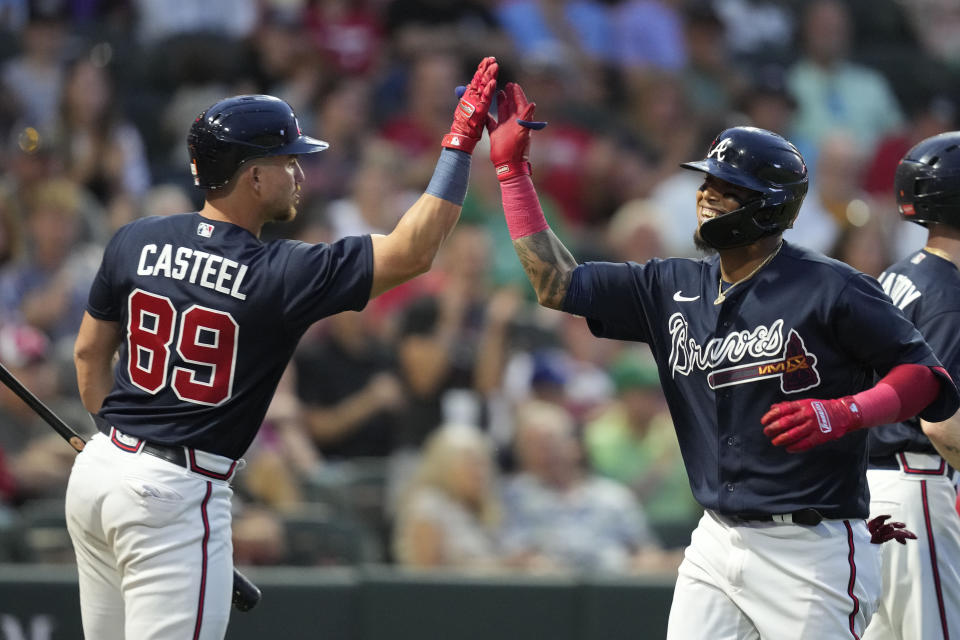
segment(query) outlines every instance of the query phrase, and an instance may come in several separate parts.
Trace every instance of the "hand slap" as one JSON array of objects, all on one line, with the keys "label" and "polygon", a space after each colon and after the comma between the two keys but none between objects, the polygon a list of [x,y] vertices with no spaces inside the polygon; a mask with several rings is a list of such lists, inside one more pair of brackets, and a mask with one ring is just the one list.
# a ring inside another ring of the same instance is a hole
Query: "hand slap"
[{"label": "hand slap", "polygon": [[823,400],[815,399],[805,399],[774,404],[761,419],[765,434],[775,446],[784,446],[789,453],[803,452],[822,444],[841,437],[850,431],[858,429],[862,426],[862,414],[850,395],[840,399]]},{"label": "hand slap", "polygon": [[871,534],[871,543],[877,544],[881,544],[890,540],[895,540],[899,543],[905,545],[907,539],[917,539],[916,534],[906,528],[905,523],[899,522],[884,523],[891,515],[881,515],[867,522],[868,529]]},{"label": "hand slap", "polygon": [[480,63],[470,83],[463,87],[457,87],[456,92],[459,101],[454,113],[454,117],[450,132],[444,136],[441,145],[445,147],[471,153],[481,137],[490,117],[488,112],[496,86],[496,80],[499,66],[494,57],[486,57]]},{"label": "hand slap", "polygon": [[520,85],[515,83],[508,83],[505,88],[497,93],[498,109],[498,117],[496,121],[490,120],[488,124],[491,145],[490,158],[496,169],[497,178],[501,181],[520,175],[530,175],[529,155],[530,131],[543,129],[548,123],[532,120],[537,103],[528,101]]}]

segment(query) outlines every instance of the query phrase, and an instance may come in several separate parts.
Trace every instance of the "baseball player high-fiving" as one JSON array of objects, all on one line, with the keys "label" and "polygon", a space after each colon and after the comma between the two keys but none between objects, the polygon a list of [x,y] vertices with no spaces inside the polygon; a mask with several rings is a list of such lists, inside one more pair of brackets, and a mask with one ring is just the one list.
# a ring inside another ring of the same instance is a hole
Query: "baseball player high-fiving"
[{"label": "baseball player high-fiving", "polygon": [[[704,259],[655,259],[645,264],[578,263],[547,226],[531,182],[527,151],[534,110],[518,85],[508,84],[499,98],[499,116],[491,134],[491,155],[502,190],[504,211],[515,248],[542,305],[584,316],[595,336],[648,342],[655,356],[694,495],[705,509],[680,568],[667,633],[671,640],[798,639],[859,638],[872,615],[881,591],[879,546],[870,543],[866,473],[866,428],[919,414],[932,422],[952,415],[960,403],[957,389],[921,336],[872,279],[842,263],[782,241],[782,232],[793,224],[807,189],[807,171],[801,155],[786,139],[768,131],[742,126],[720,132],[703,160],[682,165],[705,175],[696,197],[696,245],[713,254]],[[903,529],[877,527],[878,538],[905,535]]]},{"label": "baseball player high-fiving", "polygon": [[[908,524],[918,537],[916,544],[883,546],[884,591],[879,610],[864,635],[864,640],[924,640],[960,638],[960,518],[953,507],[957,499],[952,477],[960,465],[960,413],[940,424],[915,418],[869,431],[869,480],[872,515],[888,514]],[[880,283],[896,305],[914,322],[955,380],[960,374],[960,164],[960,132],[951,132],[925,139],[909,151],[896,168],[895,187],[901,217],[929,228],[927,246],[887,269],[880,277]]]},{"label": "baseball player high-fiving", "polygon": [[74,349],[81,397],[101,428],[76,459],[66,493],[68,527],[77,555],[84,634],[95,640],[220,639],[226,634],[231,594],[230,481],[258,429],[282,373],[301,335],[314,320],[345,310],[361,310],[369,299],[428,270],[441,243],[458,219],[467,186],[472,151],[485,125],[499,65],[486,57],[462,95],[430,185],[389,235],[348,237],[328,245],[286,241],[260,242],[262,225],[295,217],[303,175],[297,156],[324,150],[327,143],[303,135],[289,104],[268,95],[238,96],[213,104],[193,122],[188,139],[195,185],[205,190],[205,206],[197,213],[141,219],[120,229],[107,246]]}]

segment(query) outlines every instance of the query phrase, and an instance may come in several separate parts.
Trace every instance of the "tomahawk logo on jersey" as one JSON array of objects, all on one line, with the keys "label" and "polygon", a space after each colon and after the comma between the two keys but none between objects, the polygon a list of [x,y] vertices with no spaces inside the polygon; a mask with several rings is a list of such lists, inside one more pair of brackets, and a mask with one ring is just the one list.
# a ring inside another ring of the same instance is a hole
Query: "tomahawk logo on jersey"
[{"label": "tomahawk logo on jersey", "polygon": [[[689,375],[693,368],[710,371],[707,381],[711,389],[751,382],[767,378],[780,378],[783,393],[795,393],[813,388],[821,382],[815,367],[816,357],[807,351],[802,338],[795,330],[791,329],[785,344],[783,338],[783,319],[777,319],[770,327],[760,326],[752,330],[728,333],[724,338],[713,338],[704,347],[687,337],[688,320],[680,313],[675,313],[668,321],[672,342],[670,357],[670,367],[673,374]],[[755,360],[765,356],[781,356],[774,359],[763,359],[730,367],[721,368],[724,363],[736,363],[745,358]]]},{"label": "tomahawk logo on jersey", "polygon": [[87,311],[97,319],[119,321],[123,334],[114,390],[108,395],[98,416],[129,435],[160,444],[184,445],[236,459],[246,450],[260,425],[273,390],[302,333],[317,319],[348,309],[360,310],[367,302],[372,282],[372,250],[369,236],[346,238],[330,245],[283,241],[262,243],[248,231],[231,223],[207,220],[195,213],[163,218],[146,218],[127,225],[112,238],[91,292]]},{"label": "tomahawk logo on jersey", "polygon": [[[714,304],[721,272],[717,256],[702,260],[656,259],[644,264],[585,263],[574,271],[563,309],[586,317],[595,336],[648,342],[660,366],[661,382],[674,420],[694,495],[704,507],[723,513],[787,513],[812,506],[826,517],[867,517],[868,510],[863,442],[866,432],[855,432],[806,454],[792,454],[772,445],[763,434],[760,418],[773,404],[806,396],[835,399],[871,388],[875,378],[901,363],[939,364],[921,336],[872,279],[841,263],[784,242],[779,254],[751,280],[730,290],[723,304]],[[797,297],[793,279],[819,283],[807,296]],[[781,486],[787,478],[792,491],[770,492],[771,482]]]}]

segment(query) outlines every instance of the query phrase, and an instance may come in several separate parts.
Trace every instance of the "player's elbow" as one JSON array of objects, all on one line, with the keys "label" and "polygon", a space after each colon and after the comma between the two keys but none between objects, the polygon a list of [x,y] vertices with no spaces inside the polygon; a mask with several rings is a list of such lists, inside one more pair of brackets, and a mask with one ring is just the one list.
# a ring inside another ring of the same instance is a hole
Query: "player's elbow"
[{"label": "player's elbow", "polygon": [[936,446],[953,443],[960,439],[960,411],[952,417],[942,422],[929,422],[925,420],[921,420],[921,427],[924,434]]},{"label": "player's elbow", "polygon": [[78,337],[74,345],[73,354],[74,363],[78,370],[82,367],[87,365],[95,359],[96,350],[93,344]]},{"label": "player's elbow", "polygon": [[435,256],[435,253],[425,253],[417,255],[413,255],[409,257],[409,263],[408,267],[411,278],[427,273],[432,267]]}]

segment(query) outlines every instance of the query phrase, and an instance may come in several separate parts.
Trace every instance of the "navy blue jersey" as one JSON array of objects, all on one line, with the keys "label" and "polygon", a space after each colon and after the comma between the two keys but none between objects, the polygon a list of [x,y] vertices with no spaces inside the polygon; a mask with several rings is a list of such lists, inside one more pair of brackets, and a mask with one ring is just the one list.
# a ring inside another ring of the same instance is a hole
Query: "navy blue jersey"
[{"label": "navy blue jersey", "polygon": [[[773,403],[811,397],[829,399],[856,393],[872,386],[874,378],[903,362],[939,366],[939,362],[914,326],[892,305],[875,280],[844,264],[785,242],[776,257],[752,278],[730,289],[724,303],[715,306],[720,276],[719,258],[653,260],[647,263],[586,263],[575,268],[563,309],[585,317],[595,336],[647,342],[654,353],[695,498],[705,507],[729,515],[780,514],[811,507],[832,518],[862,518],[868,516],[868,493],[866,481],[866,432],[860,431],[798,455],[772,445],[762,430],[761,417]],[[952,384],[924,413],[940,419],[952,413],[960,401]]]},{"label": "navy blue jersey", "polygon": [[373,256],[370,236],[346,238],[330,245],[282,240],[264,243],[246,230],[230,223],[209,220],[195,213],[138,220],[120,229],[109,243],[89,297],[88,312],[97,319],[120,322],[122,338],[114,385],[98,415],[125,433],[165,445],[184,445],[233,458],[241,457],[256,434],[280,378],[302,333],[316,320],[341,311],[363,309],[372,288]]},{"label": "navy blue jersey", "polygon": [[[960,381],[960,273],[954,263],[926,251],[921,251],[887,268],[879,280],[883,289],[910,320],[916,325],[955,381]],[[871,459],[884,459],[900,451],[929,453],[937,452],[921,429],[918,418],[901,423],[870,429],[869,442]]]}]

